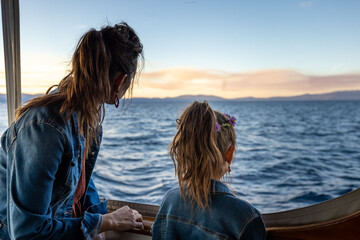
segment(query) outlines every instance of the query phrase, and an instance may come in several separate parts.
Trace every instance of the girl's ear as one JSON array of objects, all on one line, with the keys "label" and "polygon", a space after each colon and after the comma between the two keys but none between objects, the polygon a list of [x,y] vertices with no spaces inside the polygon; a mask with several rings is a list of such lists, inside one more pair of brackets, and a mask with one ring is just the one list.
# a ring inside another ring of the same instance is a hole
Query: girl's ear
[{"label": "girl's ear", "polygon": [[234,146],[230,146],[226,153],[225,157],[225,161],[230,165],[232,161],[233,157],[233,155],[235,148]]}]

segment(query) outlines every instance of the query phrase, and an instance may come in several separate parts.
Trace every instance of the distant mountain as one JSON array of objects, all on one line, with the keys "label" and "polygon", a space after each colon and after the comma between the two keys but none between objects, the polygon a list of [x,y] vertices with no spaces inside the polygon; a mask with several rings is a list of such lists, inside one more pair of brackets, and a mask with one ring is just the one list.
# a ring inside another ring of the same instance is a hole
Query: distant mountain
[{"label": "distant mountain", "polygon": [[306,94],[297,96],[283,97],[258,98],[250,97],[239,98],[231,99],[227,99],[216,96],[210,95],[184,95],[176,97],[170,98],[162,98],[164,99],[157,98],[153,100],[164,101],[162,100],[171,101],[192,101],[197,100],[202,101],[200,100],[217,101],[316,101],[339,100],[360,100],[360,90],[357,91],[340,91],[322,94]]},{"label": "distant mountain", "polygon": [[[205,100],[210,101],[320,101],[343,100],[360,100],[360,90],[353,91],[340,91],[322,94],[306,94],[297,96],[283,97],[258,98],[251,97],[227,99],[212,95],[184,95],[176,97],[158,98],[134,98],[130,101],[136,102],[147,101],[151,100],[152,101],[192,101],[196,100],[201,101]],[[25,102],[39,95],[22,94],[22,102]],[[6,102],[6,95],[0,93],[0,102]]]},{"label": "distant mountain", "polygon": [[261,98],[237,98],[232,100],[243,101],[319,101],[340,100],[360,100],[360,91],[336,91],[338,92],[334,92],[322,94],[306,94],[297,96],[285,97],[281,97]]},{"label": "distant mountain", "polygon": [[360,100],[360,90],[355,91],[340,91],[322,94],[307,94],[296,96],[285,97],[281,97],[259,98],[249,97],[230,99],[225,99],[220,97],[209,95],[210,96],[204,95],[185,95],[173,98],[165,98],[162,100],[197,100],[220,101],[318,101],[341,100]]},{"label": "distant mountain", "polygon": [[211,95],[180,95],[182,96],[175,97],[157,98],[134,98],[131,100],[135,102],[146,101],[150,101],[148,100],[155,101],[165,101],[169,102],[176,101],[182,101],[186,102],[191,101],[196,101],[194,100],[201,101],[205,100],[210,101],[223,101],[228,100],[217,96]]},{"label": "distant mountain", "polygon": [[176,99],[177,100],[192,100],[192,101],[196,100],[200,101],[204,100],[213,101],[219,101],[226,100],[224,98],[212,95],[182,95],[182,96],[171,98],[164,98],[164,100]]}]

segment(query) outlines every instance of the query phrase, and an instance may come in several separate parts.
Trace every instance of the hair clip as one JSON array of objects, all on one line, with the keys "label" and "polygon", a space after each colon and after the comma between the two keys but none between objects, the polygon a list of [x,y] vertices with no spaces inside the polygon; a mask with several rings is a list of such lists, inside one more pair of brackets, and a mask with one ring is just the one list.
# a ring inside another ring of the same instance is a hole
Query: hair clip
[{"label": "hair clip", "polygon": [[229,118],[229,119],[227,123],[224,123],[220,125],[217,121],[216,124],[216,128],[217,132],[220,132],[222,128],[224,131],[226,127],[230,127],[230,126],[234,127],[236,124],[236,117],[232,116],[228,115],[230,114],[225,113],[223,114]]}]

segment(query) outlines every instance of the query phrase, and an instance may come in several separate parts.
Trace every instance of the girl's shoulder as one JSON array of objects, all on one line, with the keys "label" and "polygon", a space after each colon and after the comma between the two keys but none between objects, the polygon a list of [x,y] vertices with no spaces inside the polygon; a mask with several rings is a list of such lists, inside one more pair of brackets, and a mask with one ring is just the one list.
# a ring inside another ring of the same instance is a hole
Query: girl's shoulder
[{"label": "girl's shoulder", "polygon": [[181,198],[181,195],[179,187],[176,187],[169,189],[165,194],[162,200],[161,206],[165,204],[166,202],[170,202],[175,200],[179,200],[177,199]]},{"label": "girl's shoulder", "polygon": [[196,206],[192,207],[191,202],[182,198],[179,187],[173,188],[167,191],[163,199],[157,219],[169,219],[173,222],[179,221],[183,223],[185,222],[191,225],[201,226],[201,228],[208,229],[223,234],[229,234],[235,238],[241,236],[244,232],[255,231],[264,232],[264,227],[260,212],[248,202],[238,197],[227,188],[226,185],[218,185],[211,197],[210,207],[202,210]]},{"label": "girl's shoulder", "polygon": [[231,191],[227,185],[219,181],[217,181],[212,183],[216,184],[215,185],[214,192],[212,192],[211,203],[211,208],[216,212],[225,217],[229,217],[231,216],[235,217],[240,214],[244,219],[241,220],[242,222],[243,220],[261,216],[260,212],[253,206],[245,200],[240,198],[234,191]]},{"label": "girl's shoulder", "polygon": [[212,203],[213,207],[223,209],[229,208],[232,211],[228,213],[234,212],[232,213],[237,214],[240,212],[245,215],[260,215],[260,212],[251,204],[245,200],[241,198],[234,193],[230,193],[232,194],[216,194],[212,196]]},{"label": "girl's shoulder", "polygon": [[265,239],[264,236],[266,236],[265,226],[260,211],[255,208],[255,207],[245,200],[240,198],[234,194],[225,194],[221,195],[214,195],[212,198],[211,210],[209,216],[216,218],[220,222],[225,224],[220,227],[226,229],[231,229],[231,232],[236,233],[237,238],[240,239],[243,234],[251,234],[256,233],[263,237],[258,238],[256,237],[251,237],[248,239]]}]

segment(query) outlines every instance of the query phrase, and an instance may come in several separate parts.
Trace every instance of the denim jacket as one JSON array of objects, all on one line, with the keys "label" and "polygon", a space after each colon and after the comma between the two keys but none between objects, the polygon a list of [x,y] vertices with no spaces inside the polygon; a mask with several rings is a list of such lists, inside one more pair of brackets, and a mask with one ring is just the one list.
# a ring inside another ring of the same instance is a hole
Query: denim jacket
[{"label": "denim jacket", "polygon": [[92,144],[90,152],[86,161],[86,193],[82,200],[84,215],[79,218],[72,218],[72,207],[74,195],[81,172],[81,163],[84,146],[84,139],[80,134],[78,128],[77,114],[75,112],[67,122],[59,113],[59,106],[54,105],[33,108],[26,111],[20,119],[6,130],[1,139],[0,164],[0,239],[4,240],[13,239],[93,239],[100,230],[102,223],[102,214],[106,213],[106,201],[100,201],[91,176],[98,153],[101,137],[100,132],[98,144]]},{"label": "denim jacket", "polygon": [[169,190],[164,197],[155,221],[153,225],[153,229],[152,239],[156,240],[185,239],[192,239],[190,240],[200,239],[213,240],[217,239],[266,240],[266,234],[265,226],[260,213],[248,203],[238,198],[231,192],[227,186],[219,181],[212,180],[211,185],[211,200],[210,207],[203,210],[199,209],[195,203],[193,208],[189,200],[185,201],[180,194],[179,188]]}]

